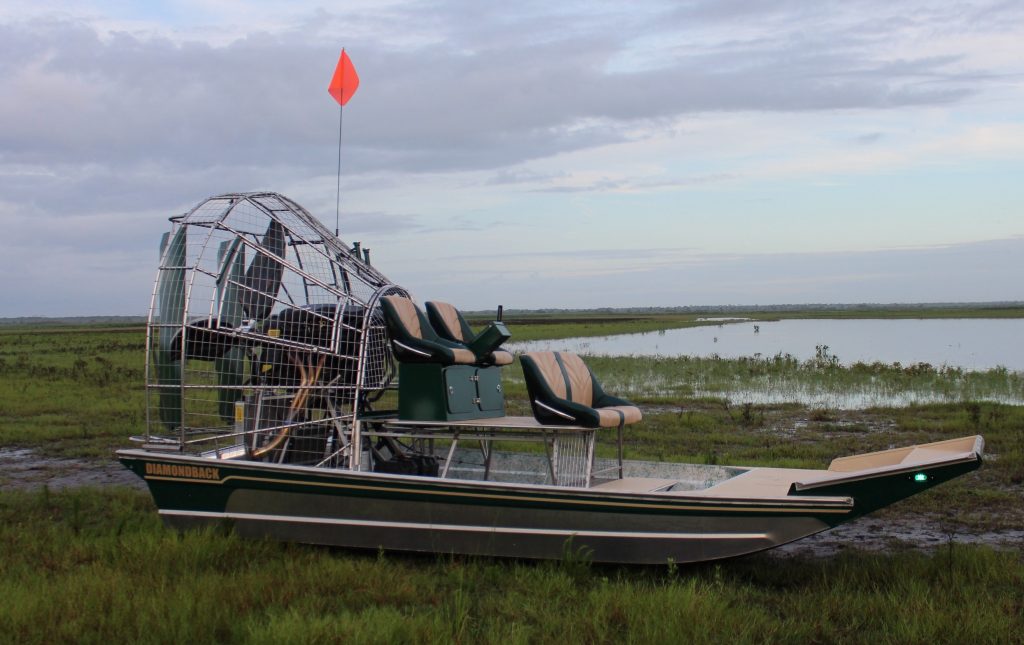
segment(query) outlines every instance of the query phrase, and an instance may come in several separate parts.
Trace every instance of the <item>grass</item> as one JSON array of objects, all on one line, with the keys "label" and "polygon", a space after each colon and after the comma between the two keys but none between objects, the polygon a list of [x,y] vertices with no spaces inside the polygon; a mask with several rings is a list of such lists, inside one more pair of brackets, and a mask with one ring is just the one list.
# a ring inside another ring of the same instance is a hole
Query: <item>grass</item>
[{"label": "grass", "polygon": [[86,330],[42,327],[6,329],[0,332],[0,445],[33,445],[45,443],[53,454],[62,454],[66,449],[76,455],[109,454],[112,449],[123,444],[126,438],[143,430],[145,407],[143,384],[145,333],[140,329]]},{"label": "grass", "polygon": [[[980,471],[901,504],[900,510],[946,517],[954,524],[972,528],[1012,528],[1014,522],[1024,526],[1024,407],[975,400],[978,393],[1008,392],[1024,399],[1024,384],[1019,373],[994,370],[982,373],[917,366],[904,368],[879,364],[842,367],[825,355],[803,363],[789,357],[724,360],[687,358],[589,357],[588,362],[608,391],[628,397],[645,406],[645,422],[626,433],[627,458],[687,462],[825,469],[833,457],[972,434],[984,434],[989,462]],[[0,446],[36,446],[49,456],[112,459],[114,450],[127,445],[129,436],[144,432],[143,330],[103,329],[96,331],[27,328],[0,332]],[[751,388],[758,382],[774,388],[790,382],[843,393],[861,387],[886,387],[893,391],[956,391],[953,403],[850,410],[785,403],[729,403],[728,390]],[[504,370],[509,414],[530,414],[522,374],[514,368]],[[599,456],[614,456],[610,433],[599,443]]]},{"label": "grass", "polygon": [[1024,631],[1024,563],[1019,554],[954,545],[931,557],[912,552],[883,555],[848,554],[826,560],[748,558],[723,564],[687,567],[595,567],[579,556],[549,563],[439,557],[404,557],[239,539],[217,531],[175,533],[162,529],[145,495],[127,490],[79,490],[61,493],[0,493],[0,631],[8,641],[23,643],[82,642],[423,643],[688,642],[1017,642]]},{"label": "grass", "polygon": [[[0,490],[0,639],[15,642],[546,642],[1020,642],[1024,629],[1024,565],[1020,553],[949,543],[935,552],[845,553],[828,560],[755,556],[708,566],[631,568],[595,567],[571,548],[562,562],[538,563],[445,557],[406,557],[246,540],[219,531],[177,533],[163,529],[147,493],[110,487],[59,492]],[[588,359],[609,390],[641,399],[646,421],[627,432],[627,458],[822,468],[835,456],[978,433],[985,435],[987,462],[982,469],[882,511],[879,517],[939,523],[951,532],[1014,529],[1024,526],[1024,407],[973,400],[968,392],[1020,385],[1014,373],[970,375],[947,370],[885,366],[839,367],[826,360],[804,364],[783,358],[754,361],[605,358]],[[144,430],[142,378],[144,335],[139,329],[83,330],[19,328],[0,331],[0,447],[30,446],[47,455],[112,458],[112,450]],[[786,403],[732,404],[722,394],[732,384],[784,378],[821,382],[837,390],[879,380],[925,388],[958,387],[957,380],[977,379],[960,400],[942,404],[851,410]],[[510,413],[528,413],[524,386],[506,369]],[[603,456],[613,456],[609,432],[598,448]],[[644,395],[654,381],[667,386]]]}]

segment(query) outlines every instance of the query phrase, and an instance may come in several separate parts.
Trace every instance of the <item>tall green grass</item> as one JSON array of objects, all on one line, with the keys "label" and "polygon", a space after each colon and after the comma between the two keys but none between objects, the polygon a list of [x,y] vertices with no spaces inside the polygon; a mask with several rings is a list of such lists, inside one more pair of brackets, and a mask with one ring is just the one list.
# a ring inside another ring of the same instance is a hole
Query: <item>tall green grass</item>
[{"label": "tall green grass", "polygon": [[142,329],[120,330],[74,330],[34,328],[0,331],[0,444],[28,445],[47,442],[53,452],[59,452],[62,441],[71,441],[77,454],[109,454],[110,449],[143,430],[145,410],[143,383],[145,333]]},{"label": "tall green grass", "polygon": [[847,554],[827,561],[754,557],[708,566],[635,568],[593,567],[578,555],[553,564],[449,557],[404,557],[239,539],[219,531],[176,533],[162,529],[144,494],[120,490],[80,490],[62,493],[0,493],[0,633],[5,641],[23,643],[88,642],[418,643],[705,642],[951,642],[1018,643],[1024,630],[1024,565],[1019,554],[953,545],[931,556],[912,553],[885,555]]},{"label": "tall green grass", "polygon": [[[88,642],[421,643],[676,642],[1021,642],[1024,631],[1024,565],[1020,553],[949,544],[933,553],[848,554],[817,560],[755,556],[708,566],[631,568],[595,567],[569,548],[563,562],[539,563],[446,557],[404,557],[239,539],[223,529],[180,534],[163,528],[147,494],[116,488],[26,492],[0,490],[0,641],[25,643]],[[950,531],[1018,528],[1024,524],[1024,407],[965,400],[938,405],[862,410],[811,409],[794,404],[734,405],[725,398],[684,389],[696,382],[727,384],[791,374],[844,389],[860,379],[906,381],[932,387],[971,376],[916,367],[805,365],[790,362],[588,358],[609,390],[643,400],[646,422],[627,431],[627,457],[729,464],[823,468],[835,456],[976,433],[985,434],[989,459],[982,469],[883,511],[882,517],[909,516],[950,525]],[[143,331],[19,330],[0,331],[0,446],[31,445],[49,454],[105,455],[143,429]],[[524,389],[516,369],[507,369],[510,412],[529,414]],[[641,395],[653,378],[679,389]],[[600,452],[612,456],[611,434],[602,434]]]}]

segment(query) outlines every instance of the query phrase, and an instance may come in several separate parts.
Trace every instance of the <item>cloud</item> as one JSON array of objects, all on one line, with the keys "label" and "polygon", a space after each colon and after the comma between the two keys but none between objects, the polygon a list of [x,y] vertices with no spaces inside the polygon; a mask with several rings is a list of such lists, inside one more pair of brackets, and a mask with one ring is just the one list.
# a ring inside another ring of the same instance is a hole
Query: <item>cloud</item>
[{"label": "cloud", "polygon": [[[878,61],[856,46],[855,25],[833,26],[837,41],[751,39],[677,55],[656,69],[610,72],[606,67],[644,29],[655,28],[672,40],[675,24],[659,25],[656,15],[631,21],[619,35],[604,23],[577,30],[563,28],[576,14],[543,21],[536,15],[510,21],[487,16],[471,29],[457,12],[468,8],[456,2],[431,13],[436,39],[401,49],[356,40],[352,49],[364,81],[345,142],[350,171],[500,168],[531,159],[627,140],[632,125],[696,111],[770,110],[789,111],[941,104],[957,101],[978,90],[981,79],[952,69],[956,56]],[[297,172],[321,169],[330,158],[335,117],[323,90],[335,53],[319,28],[301,23],[281,33],[253,32],[225,45],[122,33],[104,34],[85,21],[36,20],[0,26],[4,60],[1,71],[8,98],[0,109],[5,160],[20,163],[97,163],[113,167],[150,162],[178,170],[236,165],[285,165]],[[345,16],[325,12],[320,19],[331,24]],[[405,22],[426,11],[413,5]],[[921,84],[921,78],[942,80],[940,85]]]},{"label": "cloud", "polygon": [[737,179],[738,175],[730,173],[715,173],[699,175],[674,177],[669,179],[652,180],[629,177],[612,178],[607,176],[595,177],[568,175],[547,180],[545,185],[530,189],[534,192],[545,193],[591,193],[614,192],[622,193],[635,192],[646,192],[662,190],[675,190],[680,188],[706,186]]},{"label": "cloud", "polygon": [[881,141],[885,136],[885,134],[881,132],[868,132],[854,137],[854,141],[860,144],[869,145]]},{"label": "cloud", "polygon": [[[596,161],[655,147],[677,154],[686,144],[685,124],[706,115],[885,113],[966,106],[993,92],[1016,106],[1021,56],[993,52],[992,42],[1020,54],[1019,31],[1024,13],[1018,4],[982,1],[960,5],[871,1],[854,5],[712,0],[636,4],[519,2],[499,10],[468,0],[444,2],[357,2],[325,10],[312,3],[195,3],[88,5],[48,0],[0,9],[0,216],[9,233],[0,243],[0,273],[27,276],[7,314],[63,302],[64,314],[102,304],[112,289],[92,288],[110,279],[124,302],[146,302],[153,246],[167,219],[207,196],[224,192],[286,188],[326,221],[333,210],[338,113],[325,90],[341,43],[348,48],[364,82],[343,116],[344,232],[386,235],[476,231],[499,226],[518,212],[510,194],[528,200],[521,212],[554,212],[547,200],[574,199],[733,186],[744,178],[820,172],[868,172],[928,156],[954,158],[962,149],[980,157],[1014,158],[1022,147],[1016,116],[958,125],[945,137],[895,150],[898,129],[868,123],[837,138],[854,151],[841,159],[757,155],[708,167],[698,153],[612,169]],[[48,266],[68,298],[42,302]],[[774,145],[800,137],[799,117],[786,130],[770,134]],[[62,258],[27,271],[24,267],[56,249]],[[423,194],[440,195],[444,203],[423,204]],[[473,194],[456,200],[456,187]]]},{"label": "cloud", "polygon": [[546,183],[568,177],[570,175],[566,172],[550,173],[540,173],[520,168],[502,168],[493,174],[490,178],[484,182],[488,185],[499,186],[504,185],[527,184]]},{"label": "cloud", "polygon": [[376,233],[389,233],[394,234],[402,232],[414,232],[422,229],[422,225],[418,223],[416,215],[402,215],[379,212],[357,212],[345,211],[343,236],[349,236],[353,234]]}]

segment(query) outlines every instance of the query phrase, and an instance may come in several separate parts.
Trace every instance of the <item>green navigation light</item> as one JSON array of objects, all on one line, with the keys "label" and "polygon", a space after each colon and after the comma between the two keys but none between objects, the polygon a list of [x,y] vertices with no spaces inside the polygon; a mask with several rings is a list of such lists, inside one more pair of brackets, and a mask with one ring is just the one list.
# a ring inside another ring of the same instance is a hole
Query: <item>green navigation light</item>
[{"label": "green navigation light", "polygon": [[913,480],[916,482],[924,482],[928,481],[929,477],[926,473],[918,473],[914,475]]}]

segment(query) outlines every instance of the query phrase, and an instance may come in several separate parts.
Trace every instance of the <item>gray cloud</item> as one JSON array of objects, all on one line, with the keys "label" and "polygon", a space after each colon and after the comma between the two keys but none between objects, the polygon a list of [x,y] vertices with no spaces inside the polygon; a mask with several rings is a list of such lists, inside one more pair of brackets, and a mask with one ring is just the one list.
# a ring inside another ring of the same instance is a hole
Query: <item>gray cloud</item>
[{"label": "gray cloud", "polygon": [[[346,182],[364,185],[400,184],[404,173],[489,170],[492,184],[539,183],[563,178],[523,173],[522,162],[663,132],[663,125],[685,114],[719,111],[803,111],[857,108],[883,109],[956,103],[1002,81],[966,68],[959,56],[886,56],[875,46],[914,34],[1007,33],[1020,26],[1022,11],[1017,3],[982,2],[966,6],[822,3],[703,0],[659,5],[525,2],[502,14],[471,0],[300,14],[272,33],[254,29],[227,44],[103,30],[83,18],[37,19],[0,23],[0,218],[5,226],[0,272],[20,276],[29,262],[61,248],[60,272],[96,285],[68,287],[65,299],[36,297],[47,290],[45,272],[27,273],[1,314],[94,312],[88,303],[109,302],[108,313],[137,313],[137,308],[109,300],[108,278],[129,303],[146,302],[155,242],[167,219],[209,194],[290,186],[335,171],[337,111],[325,92],[341,42],[349,48],[364,83],[345,114],[344,165]],[[347,231],[370,232],[427,227],[416,213],[346,213]],[[612,178],[572,190],[606,190],[655,187]],[[729,180],[730,174],[694,177],[694,184]],[[333,212],[333,196],[315,194],[325,213]],[[453,220],[449,227],[473,227],[472,220]]]},{"label": "gray cloud", "polygon": [[422,230],[423,227],[415,216],[390,214],[382,212],[358,212],[346,211],[344,218],[344,228],[343,237],[350,236],[354,234],[375,233],[395,233]]},{"label": "gray cloud", "polygon": [[884,138],[886,134],[879,132],[869,132],[855,137],[854,141],[859,144],[868,145],[876,143]]},{"label": "gray cloud", "polygon": [[[349,171],[498,168],[526,160],[623,140],[634,124],[690,112],[721,110],[811,110],[870,107],[879,108],[952,102],[975,92],[982,80],[950,69],[953,57],[877,61],[859,46],[858,24],[827,25],[818,36],[728,41],[711,48],[688,46],[685,33],[663,16],[638,17],[621,24],[623,13],[574,22],[580,15],[530,15],[511,21],[475,13],[471,4],[454,3],[436,10],[409,7],[406,22],[429,17],[437,41],[402,50],[356,39],[351,47],[364,80],[345,145]],[[115,167],[149,161],[172,171],[240,165],[285,165],[297,173],[330,167],[336,116],[324,92],[336,51],[321,29],[308,34],[308,24],[280,34],[255,33],[222,47],[126,34],[100,35],[90,25],[72,21],[38,21],[0,26],[3,82],[14,90],[0,109],[4,161],[23,163],[95,163]],[[608,65],[648,29],[668,40],[679,53],[668,66],[632,72],[607,72]],[[705,3],[696,3],[673,20],[715,19]],[[758,4],[730,3],[730,10],[750,21]],[[776,8],[779,23],[807,10]],[[319,14],[324,24],[336,24],[349,16]],[[942,80],[935,86],[922,79]]]},{"label": "gray cloud", "polygon": [[618,179],[602,178],[581,184],[558,186],[549,186],[531,189],[531,192],[546,193],[579,193],[640,190],[651,190],[677,188],[692,186],[702,186],[729,181],[736,179],[740,176],[732,173],[717,173],[711,174],[676,178],[669,181],[638,181],[630,179]]},{"label": "gray cloud", "polygon": [[488,185],[507,185],[537,183],[543,183],[566,178],[570,176],[568,172],[552,173],[539,173],[522,169],[504,168],[498,171],[489,179],[485,183]]}]

